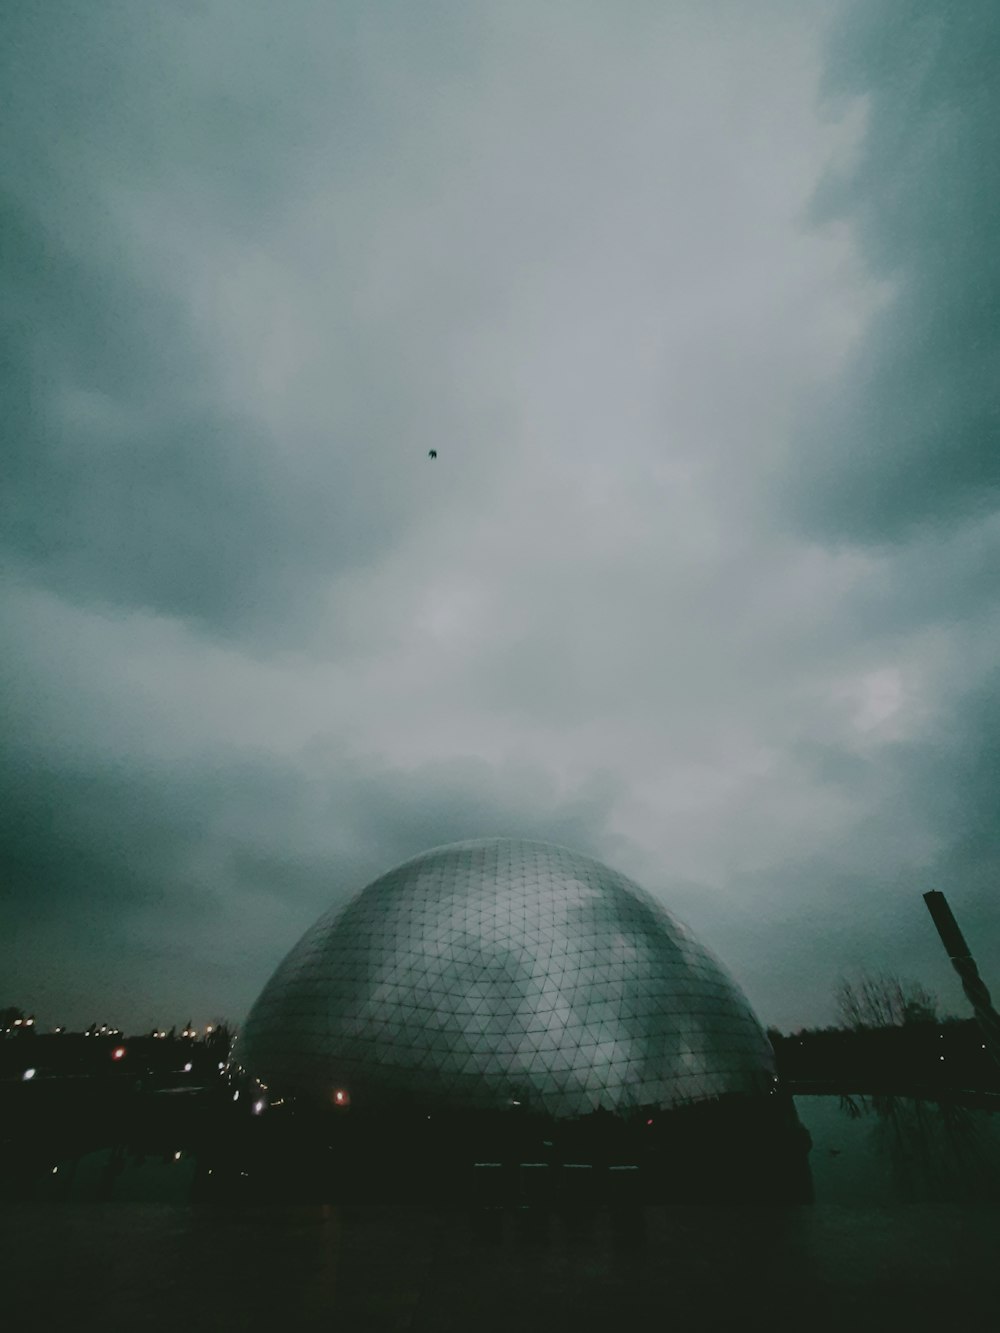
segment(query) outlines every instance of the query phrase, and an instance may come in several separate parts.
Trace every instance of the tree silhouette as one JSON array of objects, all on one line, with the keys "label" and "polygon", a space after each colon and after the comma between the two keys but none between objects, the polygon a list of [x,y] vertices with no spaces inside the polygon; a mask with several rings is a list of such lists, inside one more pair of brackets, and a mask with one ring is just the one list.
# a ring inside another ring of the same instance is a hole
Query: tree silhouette
[{"label": "tree silhouette", "polygon": [[938,1022],[937,999],[919,982],[903,980],[893,974],[861,972],[855,980],[842,978],[837,987],[836,996],[837,1015],[842,1025],[852,1029],[897,1027]]}]

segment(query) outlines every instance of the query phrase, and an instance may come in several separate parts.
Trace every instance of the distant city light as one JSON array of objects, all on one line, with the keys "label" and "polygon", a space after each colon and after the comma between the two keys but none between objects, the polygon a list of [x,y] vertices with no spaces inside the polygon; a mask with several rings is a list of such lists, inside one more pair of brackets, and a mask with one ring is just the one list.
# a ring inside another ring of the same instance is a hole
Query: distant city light
[{"label": "distant city light", "polygon": [[176,1151],[173,1155],[173,1160],[176,1161],[180,1160],[181,1156],[181,1151]]},{"label": "distant city light", "polygon": [[22,1025],[23,1020],[20,1018],[16,1018],[14,1021],[14,1026],[18,1026]]},{"label": "distant city light", "polygon": [[30,1017],[25,1020],[25,1026],[32,1026],[34,1023],[34,1017]]},{"label": "distant city light", "polygon": [[183,1071],[187,1073],[187,1072],[191,1072],[193,1067],[192,1062],[188,1061],[183,1067]]},{"label": "distant city light", "polygon": [[232,1099],[234,1102],[238,1101],[240,1094],[238,1088],[234,1093]]},{"label": "distant city light", "polygon": [[207,1033],[211,1033],[215,1030],[212,1024],[208,1024],[205,1029]]},{"label": "distant city light", "polygon": [[117,1061],[123,1059],[126,1054],[126,1048],[123,1046],[117,1046],[111,1053],[111,1058]]},{"label": "distant city light", "polygon": [[35,1068],[27,1068],[23,1071],[22,1078],[23,1081],[29,1081],[33,1079],[37,1072]]},{"label": "distant city light", "polygon": [[347,1092],[343,1090],[336,1090],[333,1099],[336,1105],[346,1106],[349,1102],[349,1096]]},{"label": "distant city light", "polygon": [[258,1100],[253,1105],[253,1113],[256,1115],[260,1115],[264,1110],[266,1106],[266,1102],[263,1100]]},{"label": "distant city light", "polygon": [[52,1168],[51,1173],[52,1174],[57,1174],[58,1172],[58,1168],[57,1166]]},{"label": "distant city light", "polygon": [[220,1071],[224,1070],[225,1066],[223,1061],[218,1063],[218,1068]]}]

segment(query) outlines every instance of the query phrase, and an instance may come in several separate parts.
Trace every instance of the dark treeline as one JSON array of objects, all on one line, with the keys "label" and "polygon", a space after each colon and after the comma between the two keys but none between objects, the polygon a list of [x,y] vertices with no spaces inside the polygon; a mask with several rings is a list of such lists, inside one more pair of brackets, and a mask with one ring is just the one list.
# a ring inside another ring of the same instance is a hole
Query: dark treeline
[{"label": "dark treeline", "polygon": [[228,1060],[232,1039],[231,1030],[225,1025],[220,1025],[202,1038],[167,1035],[124,1036],[120,1033],[51,1033],[34,1035],[31,1028],[0,1039],[0,1078],[22,1078],[27,1070],[34,1071],[31,1077],[39,1082],[52,1078],[109,1078],[125,1082],[141,1081],[145,1087],[169,1082],[178,1085],[201,1083]]},{"label": "dark treeline", "polygon": [[848,1092],[882,1091],[900,1093],[915,1091],[957,1091],[1000,1092],[1000,1065],[992,1058],[978,1024],[973,1020],[948,1019],[942,1022],[909,1022],[888,1026],[835,1027],[804,1030],[786,1036],[771,1028],[768,1034],[775,1049],[778,1076],[784,1083],[833,1085],[834,1090]]},{"label": "dark treeline", "polygon": [[[230,1033],[224,1025],[201,1037],[188,1026],[178,1035],[123,1036],[117,1033],[12,1033],[0,1039],[0,1198],[76,1197],[81,1189],[111,1198],[127,1175],[163,1169],[192,1173],[193,1198],[338,1199],[482,1192],[509,1200],[529,1189],[568,1196],[582,1186],[594,1195],[627,1189],[658,1200],[808,1199],[807,1139],[796,1117],[790,1095],[813,1092],[907,1096],[963,1104],[969,1094],[1000,1096],[1000,1073],[975,1022],[913,1018],[900,1023],[769,1034],[777,1056],[778,1081],[771,1093],[749,1098],[730,1097],[665,1113],[637,1108],[629,1117],[598,1113],[575,1122],[555,1122],[523,1110],[488,1116],[354,1113],[354,1109],[314,1112],[247,1078],[228,1064]],[[96,1152],[102,1155],[99,1182],[89,1176]]]},{"label": "dark treeline", "polygon": [[807,1143],[790,1098],[764,1088],[754,1096],[731,1096],[669,1112],[637,1107],[626,1116],[599,1111],[572,1121],[557,1121],[524,1107],[474,1114],[411,1108],[382,1113],[298,1105],[227,1065],[225,1034],[216,1040],[76,1034],[16,1035],[0,1041],[0,1198],[111,1198],[147,1178],[153,1190],[163,1169],[190,1178],[191,1198],[260,1201],[373,1200],[381,1198],[477,1199],[487,1205],[530,1201],[769,1200],[805,1201],[811,1196]]},{"label": "dark treeline", "polygon": [[[777,1073],[783,1083],[835,1085],[836,1090],[903,1092],[921,1090],[1000,1092],[1000,1071],[975,1020],[948,1019],[801,1030],[790,1034],[767,1030],[776,1055]],[[133,1036],[76,1033],[36,1034],[30,1028],[0,1039],[0,1081],[18,1081],[28,1069],[38,1082],[89,1079],[112,1080],[123,1088],[146,1089],[213,1086],[229,1056],[232,1034],[228,1025],[222,1024],[200,1037],[169,1034]]]}]

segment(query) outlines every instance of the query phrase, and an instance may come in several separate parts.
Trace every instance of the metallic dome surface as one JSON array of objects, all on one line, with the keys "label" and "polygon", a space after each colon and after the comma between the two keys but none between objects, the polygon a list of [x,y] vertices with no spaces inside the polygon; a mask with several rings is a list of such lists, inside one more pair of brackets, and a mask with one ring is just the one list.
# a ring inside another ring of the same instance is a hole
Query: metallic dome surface
[{"label": "metallic dome surface", "polygon": [[236,1057],[245,1069],[275,1087],[363,1106],[432,1105],[453,1108],[497,1108],[516,1103],[557,1116],[669,1106],[769,1087],[773,1061],[770,1045],[742,993],[713,956],[657,902],[630,880],[590,858],[544,842],[486,838],[440,847],[413,858],[375,880],[344,907],[322,916],[281,963],[249,1013]]}]

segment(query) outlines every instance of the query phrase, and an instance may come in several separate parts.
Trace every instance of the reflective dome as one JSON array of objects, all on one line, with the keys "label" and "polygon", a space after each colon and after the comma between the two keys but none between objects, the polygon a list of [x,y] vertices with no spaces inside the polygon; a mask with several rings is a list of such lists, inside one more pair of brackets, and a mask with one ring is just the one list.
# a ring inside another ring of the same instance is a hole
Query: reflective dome
[{"label": "reflective dome", "polygon": [[306,933],[277,969],[250,1012],[237,1055],[242,1066],[274,1087],[357,1105],[407,1104],[495,1109],[515,1102],[557,1116],[666,1106],[766,1088],[774,1064],[770,1046],[743,995],[713,956],[657,902],[630,880],[590,858],[541,842],[486,838],[428,850],[375,880],[344,907],[327,913]]}]

